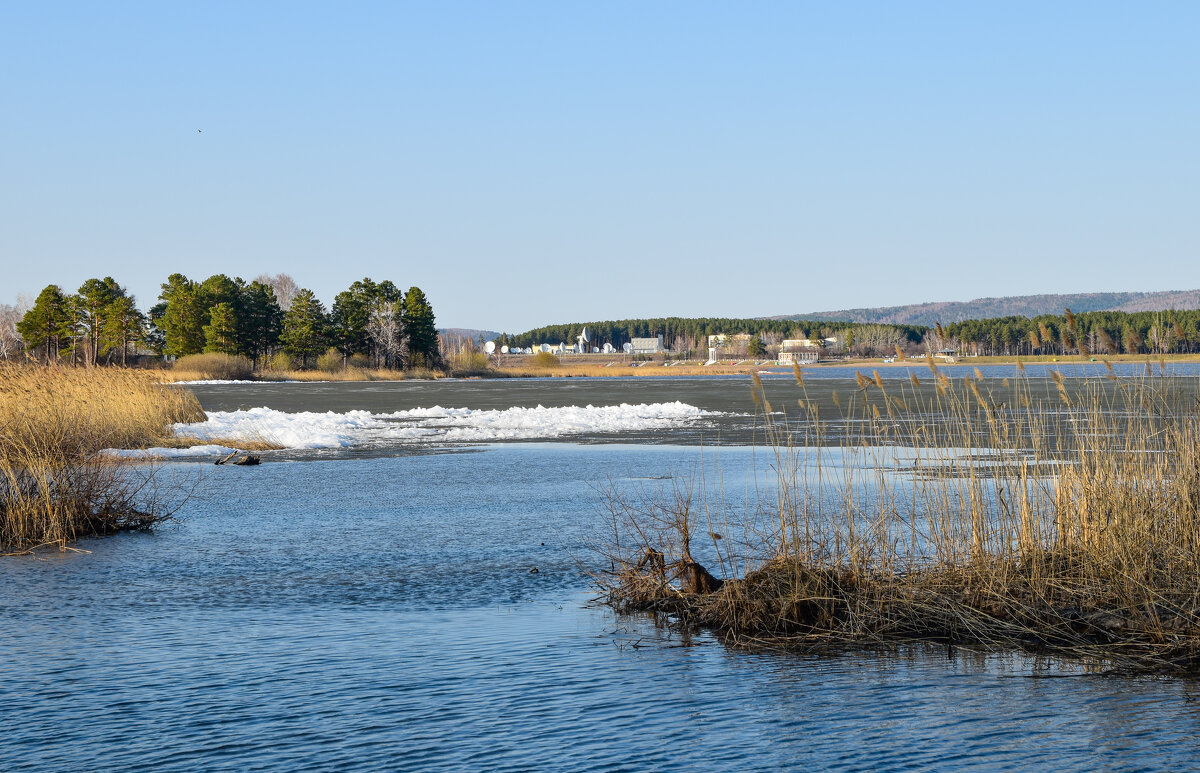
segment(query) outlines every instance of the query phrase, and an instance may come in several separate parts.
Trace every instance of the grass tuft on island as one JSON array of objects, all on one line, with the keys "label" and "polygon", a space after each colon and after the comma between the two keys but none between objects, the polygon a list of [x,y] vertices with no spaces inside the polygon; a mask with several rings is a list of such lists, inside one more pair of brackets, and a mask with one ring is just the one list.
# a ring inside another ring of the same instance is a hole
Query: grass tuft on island
[{"label": "grass tuft on island", "polygon": [[162,386],[153,372],[111,368],[83,369],[0,364],[0,553],[26,552],[45,545],[63,548],[80,537],[148,527],[168,516],[170,492],[154,485],[154,467],[102,452],[111,448],[143,448],[169,439],[174,423],[204,420],[204,414],[194,396],[184,390]]},{"label": "grass tuft on island", "polygon": [[[854,389],[840,398],[837,416],[821,417],[797,370],[797,415],[773,413],[756,378],[755,392],[772,455],[772,494],[742,516],[733,514],[689,483],[646,499],[615,491],[608,495],[611,536],[601,550],[611,569],[597,577],[607,602],[621,613],[650,612],[669,624],[712,628],[730,643],[810,650],[922,640],[983,649],[1021,648],[1078,658],[1102,670],[1200,675],[1200,420],[1195,383],[1172,378],[1102,379],[1072,382],[1054,374],[1050,400],[1035,397],[1027,378],[991,383],[979,376],[953,379],[931,364],[932,393],[915,379],[904,388],[862,372]],[[860,422],[866,431],[839,451],[850,462],[840,463],[819,441],[830,422]],[[700,543],[719,579],[694,557]]]}]

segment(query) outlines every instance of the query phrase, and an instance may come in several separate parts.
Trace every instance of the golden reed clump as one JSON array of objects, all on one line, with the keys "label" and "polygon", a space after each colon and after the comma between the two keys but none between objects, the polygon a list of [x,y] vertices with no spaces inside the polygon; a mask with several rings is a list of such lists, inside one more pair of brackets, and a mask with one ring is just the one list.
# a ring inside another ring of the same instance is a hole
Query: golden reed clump
[{"label": "golden reed clump", "polygon": [[[727,512],[724,502],[702,502],[704,487],[687,486],[656,502],[630,501],[617,492],[607,497],[611,538],[601,549],[609,568],[597,580],[618,611],[651,611],[681,624],[711,627],[731,642],[802,648],[870,644],[915,639],[986,648],[1021,647],[1081,658],[1100,667],[1135,672],[1200,673],[1200,422],[1194,381],[1167,377],[1115,378],[1111,372],[1097,379],[1036,378],[1026,375],[991,383],[982,377],[889,384],[860,376],[849,402],[799,383],[801,414],[784,418],[763,414],[772,460],[769,493],[745,514]],[[712,535],[708,559],[725,579],[705,594],[691,588],[694,535]],[[817,412],[817,406],[834,415],[832,424]]]},{"label": "golden reed clump", "polygon": [[193,394],[157,383],[154,373],[103,368],[80,369],[2,364],[0,368],[0,552],[26,551],[43,545],[63,546],[79,537],[147,526],[164,517],[147,484],[154,468],[143,465],[138,470],[129,460],[101,453],[106,448],[142,448],[169,437],[173,423],[204,420],[204,414]]}]

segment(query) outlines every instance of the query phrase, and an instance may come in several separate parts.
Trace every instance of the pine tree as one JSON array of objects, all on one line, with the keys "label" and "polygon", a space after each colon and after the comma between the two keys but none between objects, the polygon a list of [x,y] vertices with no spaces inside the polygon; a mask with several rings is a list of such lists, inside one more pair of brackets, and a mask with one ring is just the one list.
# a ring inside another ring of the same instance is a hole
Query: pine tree
[{"label": "pine tree", "polygon": [[238,326],[239,349],[253,359],[256,368],[260,359],[270,353],[278,344],[281,329],[283,314],[275,295],[274,289],[269,285],[256,280],[244,288],[242,295],[242,314]]},{"label": "pine tree", "polygon": [[107,317],[105,321],[104,336],[110,347],[114,349],[119,347],[122,366],[128,364],[129,345],[138,343],[144,339],[146,323],[145,315],[137,309],[134,298],[123,294],[107,307]]},{"label": "pine tree", "polygon": [[357,353],[368,353],[370,343],[368,335],[368,324],[370,320],[370,310],[378,291],[378,285],[368,277],[353,283],[348,290],[343,291],[336,296],[330,312],[331,334],[340,351],[347,356]]},{"label": "pine tree", "polygon": [[409,366],[435,368],[440,366],[440,357],[434,313],[423,291],[414,286],[410,288],[404,296],[402,310],[402,320],[407,347]]},{"label": "pine tree", "polygon": [[232,304],[225,302],[220,302],[210,308],[210,324],[203,327],[206,339],[205,352],[232,354],[239,354],[238,337],[238,321]]},{"label": "pine tree", "polygon": [[67,300],[58,285],[49,285],[40,292],[32,308],[28,310],[16,327],[24,340],[27,350],[32,351],[42,347],[44,359],[47,364],[58,358],[61,348],[61,338],[67,334],[70,318],[67,307]]},{"label": "pine tree", "polygon": [[322,352],[326,345],[326,335],[327,321],[324,307],[310,290],[302,289],[296,294],[289,309],[283,317],[283,327],[280,340],[285,352],[291,356],[300,358],[304,366],[308,366],[309,360]]},{"label": "pine tree", "polygon": [[162,332],[164,344],[163,353],[173,356],[183,356],[201,352],[205,346],[204,323],[210,317],[207,307],[203,306],[196,283],[178,272],[169,276],[167,282],[163,284],[160,298],[164,304],[155,307],[157,314],[153,319],[155,326]]},{"label": "pine tree", "polygon": [[79,319],[88,341],[87,364],[96,365],[100,356],[107,347],[103,334],[109,306],[119,298],[125,296],[125,290],[119,286],[111,276],[103,279],[89,279],[79,289],[76,301],[76,306],[80,313]]}]

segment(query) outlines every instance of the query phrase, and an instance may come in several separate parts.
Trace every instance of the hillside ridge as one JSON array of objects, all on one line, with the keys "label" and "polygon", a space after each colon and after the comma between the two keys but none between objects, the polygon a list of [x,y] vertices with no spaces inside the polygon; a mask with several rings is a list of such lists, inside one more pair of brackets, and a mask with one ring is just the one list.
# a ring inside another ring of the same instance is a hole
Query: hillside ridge
[{"label": "hillside ridge", "polygon": [[871,323],[906,324],[931,326],[939,322],[944,324],[973,319],[984,319],[1011,316],[1034,317],[1043,314],[1061,314],[1066,307],[1077,313],[1092,311],[1122,311],[1129,312],[1200,308],[1200,289],[1192,290],[1144,292],[1114,292],[985,297],[963,302],[935,302],[872,308],[861,308],[770,316],[766,319],[824,320]]}]

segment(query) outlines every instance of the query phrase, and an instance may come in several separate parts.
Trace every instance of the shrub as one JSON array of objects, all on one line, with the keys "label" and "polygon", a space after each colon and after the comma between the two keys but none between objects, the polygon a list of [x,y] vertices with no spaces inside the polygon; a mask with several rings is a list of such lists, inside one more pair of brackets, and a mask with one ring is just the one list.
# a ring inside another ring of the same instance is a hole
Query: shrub
[{"label": "shrub", "polygon": [[293,369],[293,361],[291,357],[283,352],[278,352],[265,360],[264,369],[269,371],[280,372],[288,371]]},{"label": "shrub", "polygon": [[550,368],[559,366],[561,362],[559,358],[551,353],[547,352],[539,352],[531,358],[530,363],[533,367],[544,368]]},{"label": "shrub", "polygon": [[486,373],[489,369],[488,357],[483,353],[476,351],[465,351],[454,354],[450,360],[450,371],[456,375],[473,375]]},{"label": "shrub", "polygon": [[238,380],[250,379],[253,375],[253,364],[248,358],[242,356],[217,353],[205,353],[184,356],[175,361],[174,370],[207,379]]},{"label": "shrub", "polygon": [[330,347],[326,352],[320,355],[317,359],[316,366],[318,370],[331,373],[337,372],[343,369],[343,363],[344,359],[342,353],[335,347]]}]

